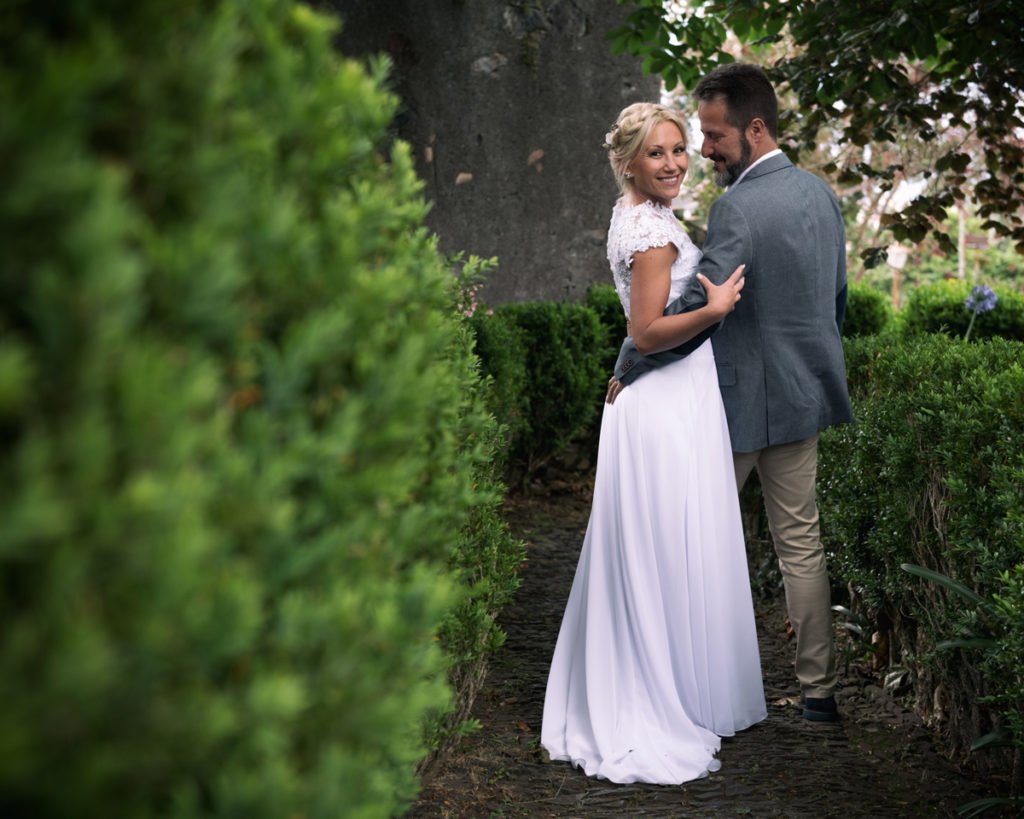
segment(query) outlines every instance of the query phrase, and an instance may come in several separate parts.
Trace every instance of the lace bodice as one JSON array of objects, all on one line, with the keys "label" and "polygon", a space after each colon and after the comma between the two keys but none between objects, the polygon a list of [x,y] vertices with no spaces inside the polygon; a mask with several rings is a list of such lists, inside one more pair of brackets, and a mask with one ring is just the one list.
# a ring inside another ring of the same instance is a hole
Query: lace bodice
[{"label": "lace bodice", "polygon": [[671,283],[666,305],[682,294],[685,285],[695,274],[701,253],[691,240],[680,222],[668,207],[647,201],[637,205],[631,205],[620,199],[613,209],[607,243],[607,255],[611,268],[616,290],[628,318],[630,305],[631,265],[634,254],[671,243],[676,246],[678,253],[670,272]]}]

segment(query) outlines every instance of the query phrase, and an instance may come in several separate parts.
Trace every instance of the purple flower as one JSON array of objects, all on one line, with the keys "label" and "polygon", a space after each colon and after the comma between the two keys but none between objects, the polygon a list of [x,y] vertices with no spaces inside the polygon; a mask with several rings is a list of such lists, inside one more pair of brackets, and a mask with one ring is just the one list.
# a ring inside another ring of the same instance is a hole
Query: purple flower
[{"label": "purple flower", "polygon": [[971,312],[971,318],[964,336],[965,340],[969,340],[976,317],[981,313],[990,311],[995,308],[998,298],[991,288],[985,285],[975,285],[964,302],[965,307]]},{"label": "purple flower", "polygon": [[998,300],[997,296],[992,289],[985,285],[977,285],[972,288],[970,294],[964,302],[965,307],[975,315],[993,310]]}]

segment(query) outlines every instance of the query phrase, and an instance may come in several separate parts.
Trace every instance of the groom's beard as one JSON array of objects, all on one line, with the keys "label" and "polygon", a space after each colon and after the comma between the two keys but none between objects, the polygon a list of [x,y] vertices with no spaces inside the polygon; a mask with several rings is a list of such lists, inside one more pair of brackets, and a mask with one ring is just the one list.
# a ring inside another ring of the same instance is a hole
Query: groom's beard
[{"label": "groom's beard", "polygon": [[[727,164],[723,172],[713,171],[713,178],[716,185],[723,188],[728,187],[736,181],[742,173],[749,165],[752,151],[750,144],[746,139],[745,135],[740,133],[741,155],[738,162],[733,164]],[[709,159],[713,161],[725,161],[723,157],[712,155]]]}]

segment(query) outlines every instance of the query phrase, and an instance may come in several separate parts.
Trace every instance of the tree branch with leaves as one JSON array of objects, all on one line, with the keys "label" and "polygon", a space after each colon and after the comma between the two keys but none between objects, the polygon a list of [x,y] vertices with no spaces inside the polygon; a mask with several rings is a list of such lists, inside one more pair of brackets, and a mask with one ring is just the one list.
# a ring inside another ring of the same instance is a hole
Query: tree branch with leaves
[{"label": "tree branch with leaves", "polygon": [[[902,211],[886,214],[882,224],[897,241],[920,242],[931,232],[942,249],[953,254],[957,248],[944,227],[946,210],[969,199],[984,220],[983,228],[1012,239],[1019,253],[1024,251],[1024,3],[993,0],[709,0],[700,3],[670,0],[617,0],[633,7],[625,24],[609,33],[614,53],[628,52],[642,58],[645,72],[660,74],[668,86],[692,88],[700,77],[719,64],[735,60],[727,44],[731,35],[767,58],[762,65],[779,90],[797,103],[780,114],[780,145],[794,161],[818,148],[824,130],[836,141],[836,159],[820,169],[842,186],[867,181],[885,191],[913,172],[927,184]],[[900,150],[884,150],[914,141],[924,148],[938,146],[932,165],[924,169],[905,167]],[[868,268],[885,259],[885,247],[869,247],[860,252]]]}]

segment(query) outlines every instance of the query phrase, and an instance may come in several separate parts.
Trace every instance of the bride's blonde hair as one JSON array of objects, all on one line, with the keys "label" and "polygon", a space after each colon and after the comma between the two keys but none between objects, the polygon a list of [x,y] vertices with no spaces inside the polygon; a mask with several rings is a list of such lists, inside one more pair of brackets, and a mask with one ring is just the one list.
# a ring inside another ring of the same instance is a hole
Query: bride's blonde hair
[{"label": "bride's blonde hair", "polygon": [[639,153],[652,128],[659,123],[667,121],[676,124],[686,145],[686,123],[682,112],[664,105],[645,102],[633,103],[621,111],[615,123],[605,137],[604,147],[608,151],[609,159],[616,183],[622,193],[632,192],[633,186],[632,179],[626,175],[628,166]]}]

